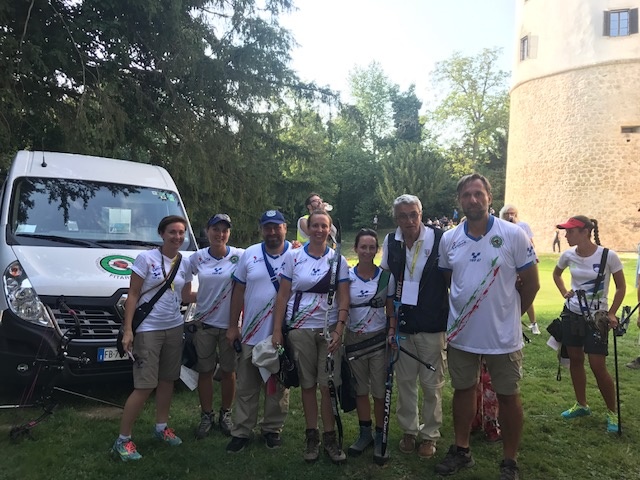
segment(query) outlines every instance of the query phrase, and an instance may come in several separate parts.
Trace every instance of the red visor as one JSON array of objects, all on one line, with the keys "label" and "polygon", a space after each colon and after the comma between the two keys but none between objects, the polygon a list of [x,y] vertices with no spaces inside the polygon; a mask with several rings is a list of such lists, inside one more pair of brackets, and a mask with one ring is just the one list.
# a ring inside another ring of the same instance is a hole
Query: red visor
[{"label": "red visor", "polygon": [[572,217],[566,222],[562,224],[558,224],[556,228],[563,229],[582,228],[586,228],[586,224],[580,220]]}]

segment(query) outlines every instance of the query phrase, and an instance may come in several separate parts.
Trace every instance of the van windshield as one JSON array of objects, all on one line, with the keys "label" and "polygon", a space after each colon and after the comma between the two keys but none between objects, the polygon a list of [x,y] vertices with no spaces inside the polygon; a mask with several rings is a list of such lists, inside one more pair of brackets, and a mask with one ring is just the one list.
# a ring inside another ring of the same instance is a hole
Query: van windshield
[{"label": "van windshield", "polygon": [[[162,240],[157,232],[157,226],[161,219],[168,215],[186,216],[178,195],[174,192],[155,188],[70,179],[22,177],[16,180],[10,207],[9,228],[14,244],[28,245],[136,248],[161,244]],[[189,228],[182,250],[194,250],[196,246]]]}]

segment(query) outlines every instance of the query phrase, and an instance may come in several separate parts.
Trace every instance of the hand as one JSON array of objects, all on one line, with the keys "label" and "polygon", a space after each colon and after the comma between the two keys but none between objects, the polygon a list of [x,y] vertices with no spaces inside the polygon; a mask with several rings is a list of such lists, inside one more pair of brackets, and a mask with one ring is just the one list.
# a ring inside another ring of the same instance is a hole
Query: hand
[{"label": "hand", "polygon": [[564,295],[563,297],[566,299],[568,299],[572,298],[575,294],[576,293],[572,290],[568,290]]},{"label": "hand", "polygon": [[397,350],[398,348],[396,337],[395,335],[389,335],[388,338],[388,343],[393,350]]},{"label": "hand", "polygon": [[125,330],[123,334],[122,345],[125,352],[128,352],[133,351],[133,344],[134,336],[132,330]]},{"label": "hand", "polygon": [[233,344],[236,339],[240,340],[240,335],[239,328],[236,326],[232,326],[227,329],[226,336],[227,341],[231,347]]},{"label": "hand", "polygon": [[284,344],[282,332],[279,330],[273,332],[272,337],[272,343],[273,347],[277,350],[278,348]]},{"label": "hand", "polygon": [[608,312],[607,314],[609,322],[609,327],[613,329],[617,327],[619,322],[618,319],[613,312]]},{"label": "hand", "polygon": [[294,241],[291,241],[292,248],[295,249],[302,247],[302,243],[297,240],[292,240]]},{"label": "hand", "polygon": [[328,345],[328,352],[330,353],[334,353],[341,345],[342,341],[341,334],[340,336],[336,330],[335,330],[330,333],[330,335],[331,339]]}]

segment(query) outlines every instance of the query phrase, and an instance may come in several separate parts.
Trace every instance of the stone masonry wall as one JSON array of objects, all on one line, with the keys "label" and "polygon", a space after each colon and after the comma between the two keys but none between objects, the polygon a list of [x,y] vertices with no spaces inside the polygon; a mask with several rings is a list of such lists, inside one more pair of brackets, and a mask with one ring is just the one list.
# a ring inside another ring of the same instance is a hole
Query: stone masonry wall
[{"label": "stone masonry wall", "polygon": [[[534,233],[534,243],[538,252],[551,252],[555,225],[574,215],[582,214],[598,220],[602,244],[617,251],[635,251],[640,238],[640,133],[621,134],[621,126],[640,126],[640,59],[636,61],[613,62],[560,73],[522,83],[511,91],[510,120],[505,201],[518,206],[520,219],[529,223]],[[561,231],[562,251],[569,247]]]}]

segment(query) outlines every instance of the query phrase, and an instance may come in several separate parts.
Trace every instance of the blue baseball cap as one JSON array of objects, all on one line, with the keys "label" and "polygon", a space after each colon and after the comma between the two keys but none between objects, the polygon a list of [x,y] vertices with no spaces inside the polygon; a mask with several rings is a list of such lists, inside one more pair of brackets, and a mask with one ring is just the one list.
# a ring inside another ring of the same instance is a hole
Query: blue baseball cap
[{"label": "blue baseball cap", "polygon": [[278,224],[285,224],[286,220],[281,212],[277,210],[268,210],[261,216],[260,221],[260,226],[263,226],[269,223]]},{"label": "blue baseball cap", "polygon": [[232,226],[230,217],[226,214],[222,214],[218,213],[220,214],[216,214],[210,218],[207,224],[207,227],[213,226],[221,222],[224,222],[228,224],[231,229],[231,225]]}]

